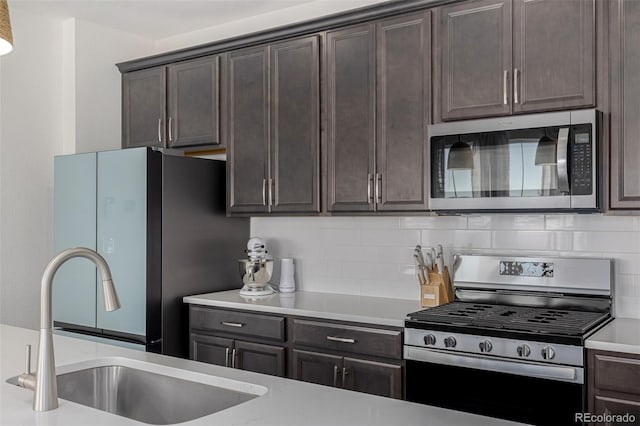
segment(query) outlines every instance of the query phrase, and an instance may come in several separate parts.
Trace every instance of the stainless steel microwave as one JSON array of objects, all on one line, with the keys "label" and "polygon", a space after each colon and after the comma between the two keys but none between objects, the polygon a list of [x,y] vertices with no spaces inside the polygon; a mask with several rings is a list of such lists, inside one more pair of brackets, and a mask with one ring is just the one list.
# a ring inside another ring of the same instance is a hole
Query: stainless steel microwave
[{"label": "stainless steel microwave", "polygon": [[455,212],[516,211],[573,211],[592,212],[600,210],[599,177],[599,136],[601,113],[593,109],[454,122],[431,125],[428,130],[431,175],[429,205],[432,210]]}]

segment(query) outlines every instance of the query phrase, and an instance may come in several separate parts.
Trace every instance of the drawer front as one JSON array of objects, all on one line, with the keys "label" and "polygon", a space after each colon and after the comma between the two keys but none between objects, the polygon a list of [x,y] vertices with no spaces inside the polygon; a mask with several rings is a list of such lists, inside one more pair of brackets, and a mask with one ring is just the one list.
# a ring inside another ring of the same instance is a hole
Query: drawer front
[{"label": "drawer front", "polygon": [[196,306],[190,306],[190,329],[213,331],[220,331],[236,335],[251,336],[259,338],[281,341],[285,341],[285,318],[281,317],[233,311],[214,309]]},{"label": "drawer front", "polygon": [[402,359],[402,331],[378,329],[366,327],[351,326],[318,322],[298,319],[293,319],[293,342],[297,345],[303,345],[338,351],[343,351],[387,358]]},{"label": "drawer front", "polygon": [[596,353],[593,359],[595,360],[595,379],[594,384],[597,389],[611,391],[640,395],[640,358],[616,356],[602,353]]}]

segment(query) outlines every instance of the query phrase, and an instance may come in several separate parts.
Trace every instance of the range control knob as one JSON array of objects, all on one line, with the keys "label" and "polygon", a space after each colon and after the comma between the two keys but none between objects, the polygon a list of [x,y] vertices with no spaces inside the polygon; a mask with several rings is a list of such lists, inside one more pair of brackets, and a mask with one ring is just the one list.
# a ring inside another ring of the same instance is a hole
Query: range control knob
[{"label": "range control knob", "polygon": [[425,345],[435,345],[437,340],[436,341],[436,336],[432,334],[427,334],[429,335],[424,336],[424,341]]},{"label": "range control knob", "polygon": [[491,352],[492,348],[492,344],[490,340],[484,340],[479,343],[479,348],[481,352]]},{"label": "range control knob", "polygon": [[531,351],[530,346],[526,344],[522,344],[517,347],[517,353],[519,357],[527,357],[530,355]]},{"label": "range control knob", "polygon": [[555,350],[550,346],[546,346],[541,350],[541,354],[544,360],[550,360],[554,358],[555,356]]},{"label": "range control knob", "polygon": [[444,341],[445,347],[450,348],[455,348],[456,344],[457,343],[455,338],[452,336],[450,336],[444,339]]}]

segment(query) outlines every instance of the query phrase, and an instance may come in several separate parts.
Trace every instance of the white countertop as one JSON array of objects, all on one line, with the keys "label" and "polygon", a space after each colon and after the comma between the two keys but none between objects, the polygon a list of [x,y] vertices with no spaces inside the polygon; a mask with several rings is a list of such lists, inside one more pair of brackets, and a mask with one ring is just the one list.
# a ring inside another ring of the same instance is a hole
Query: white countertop
[{"label": "white countertop", "polygon": [[588,338],[585,343],[585,347],[589,349],[593,349],[636,354],[640,354],[640,319],[635,319],[617,318],[608,324]]},{"label": "white countertop", "polygon": [[410,300],[363,296],[345,295],[341,294],[297,291],[292,293],[276,293],[272,295],[247,298],[239,295],[239,289],[184,297],[184,303],[257,311],[356,322],[360,322],[381,325],[403,327],[405,318],[408,314],[422,309],[418,300]]},{"label": "white countertop", "polygon": [[[154,354],[62,336],[54,335],[55,356],[58,374],[80,368],[74,363],[83,363],[85,368],[107,357],[123,357],[122,362],[129,365],[146,365],[149,370],[168,375],[178,374],[186,380],[205,380],[218,384],[244,382],[256,387],[264,386],[268,389],[266,394],[238,405],[180,425],[276,425],[280,426],[325,425],[414,425],[418,426],[438,425],[515,425],[516,423],[402,401],[322,386],[197,362]],[[96,426],[143,425],[143,423],[60,399],[58,409],[41,413],[34,412],[31,407],[33,395],[31,391],[6,383],[7,379],[21,373],[24,368],[24,348],[27,343],[37,348],[38,335],[36,331],[0,325],[0,424],[4,426],[24,425],[55,426],[91,425]]]}]

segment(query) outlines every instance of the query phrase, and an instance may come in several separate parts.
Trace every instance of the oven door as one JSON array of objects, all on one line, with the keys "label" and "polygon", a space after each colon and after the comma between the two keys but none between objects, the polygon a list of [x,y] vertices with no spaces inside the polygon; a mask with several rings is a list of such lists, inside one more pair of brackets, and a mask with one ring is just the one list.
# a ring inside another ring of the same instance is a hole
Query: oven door
[{"label": "oven door", "polygon": [[409,401],[526,423],[542,425],[575,425],[575,414],[584,412],[586,400],[583,369],[579,367],[555,366],[533,363],[500,360],[485,356],[453,354],[437,350],[405,346],[406,370],[406,396]]}]

